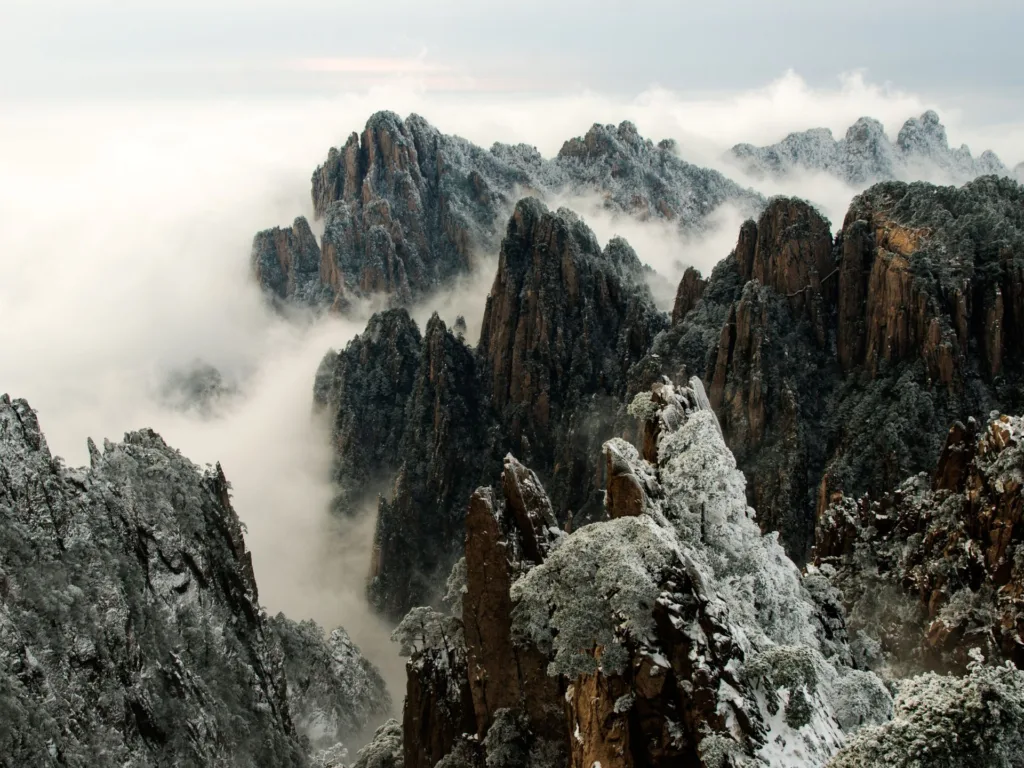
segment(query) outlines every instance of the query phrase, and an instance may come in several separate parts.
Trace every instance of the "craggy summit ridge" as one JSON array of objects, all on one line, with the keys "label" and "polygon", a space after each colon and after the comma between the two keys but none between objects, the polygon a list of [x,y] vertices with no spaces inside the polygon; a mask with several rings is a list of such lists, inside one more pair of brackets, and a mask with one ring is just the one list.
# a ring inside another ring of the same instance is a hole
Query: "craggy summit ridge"
[{"label": "craggy summit ridge", "polygon": [[[909,475],[933,468],[950,423],[985,418],[991,410],[1013,413],[1022,409],[1024,304],[1024,188],[1010,180],[987,175],[959,188],[892,182],[875,185],[853,200],[840,234],[832,241],[828,222],[805,202],[782,197],[772,200],[758,221],[744,224],[734,252],[714,269],[706,284],[690,275],[691,288],[683,290],[674,325],[657,338],[647,358],[633,371],[634,391],[662,374],[675,376],[681,369],[704,380],[730,446],[749,480],[750,501],[766,530],[779,530],[790,554],[800,561],[810,555],[815,519],[839,490],[853,496],[890,492]],[[700,287],[700,299],[686,298]]]},{"label": "craggy summit ridge", "polygon": [[603,441],[616,434],[616,419],[624,405],[630,366],[641,358],[668,319],[656,308],[637,256],[625,241],[614,238],[603,250],[588,227],[569,210],[549,211],[539,200],[528,198],[517,203],[502,242],[498,268],[485,311],[479,346],[471,348],[435,315],[421,334],[404,308],[375,314],[364,332],[341,351],[327,353],[317,374],[314,397],[317,408],[325,409],[332,422],[338,512],[352,512],[360,500],[376,494],[375,481],[395,479],[379,505],[370,595],[376,607],[397,617],[419,602],[426,601],[460,554],[466,500],[474,488],[494,475],[502,456],[511,450],[528,459],[549,485],[556,516],[564,525],[571,511],[581,522],[601,512],[601,465],[595,458]]},{"label": "craggy summit ridge", "polygon": [[791,134],[777,144],[761,147],[740,143],[730,150],[729,156],[746,173],[756,178],[785,176],[798,171],[818,171],[828,173],[853,186],[864,187],[879,181],[896,180],[910,181],[940,173],[955,183],[963,183],[985,174],[1013,175],[992,151],[985,151],[975,159],[966,145],[954,149],[949,147],[945,129],[936,113],[929,110],[919,117],[907,119],[893,142],[888,139],[881,122],[864,116],[846,131],[844,138],[836,140],[828,128],[818,128]]},{"label": "craggy summit ridge", "polygon": [[313,214],[325,224],[319,247],[306,220],[298,218],[291,228],[266,230],[255,236],[252,253],[252,271],[267,294],[278,301],[343,310],[350,297],[382,293],[401,306],[472,269],[477,250],[496,252],[504,222],[519,196],[601,195],[610,209],[642,218],[655,216],[678,222],[682,228],[698,227],[713,210],[727,202],[754,213],[763,202],[759,195],[730,181],[717,172],[691,165],[676,156],[672,142],[655,144],[640,137],[632,123],[610,126],[594,125],[584,137],[568,140],[555,158],[545,160],[532,146],[495,144],[488,151],[456,136],[442,134],[417,114],[403,120],[390,111],[371,115],[362,134],[353,133],[341,148],[332,148],[312,177]]}]

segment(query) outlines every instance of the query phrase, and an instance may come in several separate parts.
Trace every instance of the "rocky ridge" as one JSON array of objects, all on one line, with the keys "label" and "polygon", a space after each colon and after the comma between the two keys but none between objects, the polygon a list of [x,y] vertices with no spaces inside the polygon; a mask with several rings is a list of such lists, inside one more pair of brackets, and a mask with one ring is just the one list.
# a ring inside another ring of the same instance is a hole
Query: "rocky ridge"
[{"label": "rocky ridge", "polygon": [[323,220],[324,230],[319,246],[306,219],[299,217],[290,228],[275,228],[255,235],[251,259],[253,273],[264,291],[277,303],[343,310],[352,298],[384,293],[393,304],[405,305],[473,268],[479,252],[497,252],[503,224],[518,199],[527,193],[550,199],[566,195],[600,196],[610,210],[638,217],[661,217],[687,228],[699,228],[711,212],[727,202],[753,213],[763,202],[759,195],[730,181],[717,172],[691,165],[678,157],[671,141],[655,144],[642,138],[629,121],[616,126],[594,125],[584,137],[568,140],[555,158],[545,159],[531,146],[494,144],[488,151],[456,136],[442,134],[417,114],[404,120],[389,111],[372,114],[362,134],[352,133],[342,148],[333,148],[312,176],[312,198],[315,217]]},{"label": "rocky ridge", "polygon": [[801,764],[824,765],[850,731],[889,718],[892,700],[878,677],[852,669],[841,618],[831,615],[829,584],[819,575],[801,576],[771,536],[762,536],[746,503],[742,477],[724,443],[698,379],[688,389],[661,384],[639,398],[644,431],[652,436],[653,464],[620,438],[606,443],[603,453],[609,467],[608,518],[566,535],[553,525],[551,505],[536,475],[507,455],[499,487],[476,490],[466,520],[466,559],[452,574],[448,601],[457,608],[451,615],[416,608],[395,632],[410,655],[404,734],[404,766],[593,766],[675,765],[720,766]]},{"label": "rocky ridge", "polygon": [[773,199],[758,221],[744,224],[735,251],[714,269],[699,301],[656,340],[649,355],[632,372],[634,392],[662,375],[698,375],[704,380],[729,444],[750,481],[748,492],[766,530],[779,530],[789,552],[799,561],[809,556],[815,520],[834,492],[879,494],[895,488],[905,477],[933,466],[950,423],[998,411],[1011,412],[1022,408],[1020,354],[1024,252],[1024,189],[1008,179],[985,177],[959,188],[893,182],[876,185],[853,200],[841,231],[833,241],[828,222],[802,200]]},{"label": "rocky ridge", "polygon": [[944,181],[960,184],[988,174],[1011,176],[1011,172],[992,151],[985,151],[975,159],[966,144],[956,149],[949,146],[945,128],[934,111],[929,110],[919,117],[907,119],[894,141],[890,141],[881,122],[864,116],[850,127],[843,138],[836,140],[830,129],[818,128],[791,134],[777,144],[761,147],[740,143],[730,150],[729,157],[745,173],[754,178],[783,177],[798,172],[825,172],[853,186],[862,188],[879,181],[898,180],[910,181],[940,175]]},{"label": "rocky ridge", "polygon": [[[228,484],[219,467],[199,470],[149,429],[127,434],[122,444],[89,445],[91,467],[71,470],[50,453],[35,414],[25,402],[0,396],[0,711],[0,763],[12,766],[40,766],[208,764],[306,766],[314,746],[301,718],[334,697],[334,737],[347,738],[362,730],[388,700],[379,678],[350,644],[342,651],[339,634],[327,645],[315,625],[268,619],[262,611],[241,525],[230,504]],[[298,690],[290,683],[300,679],[302,674],[348,684],[354,697],[342,701],[323,690]],[[306,664],[306,656],[312,652],[335,659],[329,671]],[[293,653],[287,638],[303,635],[304,654]]]},{"label": "rocky ridge", "polygon": [[461,551],[465,502],[474,487],[494,476],[503,455],[511,450],[529,460],[551,490],[555,517],[564,525],[573,513],[578,523],[601,513],[601,464],[594,459],[602,442],[616,433],[616,420],[622,415],[630,365],[639,359],[668,320],[655,307],[638,258],[626,242],[615,238],[603,250],[584,223],[568,210],[550,211],[536,199],[519,201],[502,243],[498,269],[485,312],[479,347],[471,349],[436,316],[430,320],[422,338],[405,309],[389,310],[372,318],[365,332],[340,353],[328,353],[318,373],[314,399],[332,420],[339,511],[354,511],[360,498],[372,498],[376,492],[368,478],[393,476],[393,482],[379,502],[370,591],[373,604],[398,619],[413,605],[428,602]]}]

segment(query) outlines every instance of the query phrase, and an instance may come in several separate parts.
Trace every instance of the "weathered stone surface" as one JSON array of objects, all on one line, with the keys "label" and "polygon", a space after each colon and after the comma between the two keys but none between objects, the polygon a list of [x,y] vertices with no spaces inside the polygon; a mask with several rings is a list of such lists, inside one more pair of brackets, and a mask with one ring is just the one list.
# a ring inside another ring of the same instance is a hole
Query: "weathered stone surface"
[{"label": "weathered stone surface", "polygon": [[337,744],[349,745],[363,738],[368,731],[384,721],[392,711],[392,701],[379,671],[364,657],[343,628],[336,628],[326,635],[322,627],[310,620],[295,622],[280,613],[268,620],[269,626],[281,646],[284,658],[284,673],[286,677],[290,714],[297,731],[307,739],[312,755],[338,749]]},{"label": "weathered stone surface", "polygon": [[[484,737],[501,709],[523,711],[533,735],[558,745],[565,739],[560,720],[562,710],[562,693],[557,680],[547,676],[547,658],[534,648],[515,643],[512,634],[512,602],[509,591],[514,580],[532,566],[540,564],[557,538],[555,530],[537,524],[551,516],[550,503],[532,472],[508,455],[502,475],[503,499],[496,499],[490,488],[479,488],[472,497],[466,521],[466,591],[463,597],[462,614],[465,630],[469,682],[472,692],[478,735]],[[529,493],[522,493],[524,476],[528,479]]]},{"label": "weathered stone surface", "polygon": [[313,395],[315,407],[331,419],[331,435],[334,456],[333,479],[339,489],[334,505],[336,512],[354,514],[359,503],[375,496],[381,487],[390,481],[403,462],[402,445],[407,429],[407,408],[417,387],[423,340],[415,323],[403,308],[373,315],[364,333],[356,337],[340,352],[331,351],[323,359],[316,374]]},{"label": "weathered stone surface", "polygon": [[[632,446],[617,438],[604,447],[612,477],[630,477],[645,490],[639,511],[582,528],[567,536],[548,529],[552,539],[540,563],[528,555],[538,519],[545,517],[550,505],[523,466],[507,457],[501,502],[488,487],[474,493],[466,522],[466,580],[461,604],[468,666],[453,665],[449,690],[454,691],[468,675],[479,753],[470,761],[455,743],[442,765],[500,764],[578,768],[689,765],[708,768],[757,760],[756,764],[777,765],[782,757],[800,753],[813,765],[822,765],[843,740],[829,690],[817,675],[835,676],[850,663],[841,611],[824,576],[807,585],[770,538],[762,538],[747,512],[742,485],[698,380],[688,389],[661,383],[651,394],[652,411],[644,418],[661,422],[657,465],[644,462]],[[888,694],[874,675],[864,674],[864,693],[877,693],[880,714],[864,701],[860,710],[869,722],[887,710]],[[407,752],[425,747],[436,758],[432,736],[419,727],[406,733]],[[510,507],[526,499],[526,516]],[[611,509],[619,506],[610,487]],[[525,475],[531,492],[521,492]]]},{"label": "weathered stone surface", "polygon": [[933,467],[950,423],[983,417],[994,408],[1013,410],[1022,404],[1021,328],[1024,263],[1024,192],[1009,180],[984,177],[959,189],[920,184],[881,183],[853,200],[842,230],[830,248],[827,222],[800,201],[773,200],[757,223],[749,222],[742,227],[735,252],[716,268],[699,303],[654,342],[650,354],[631,372],[631,389],[679,371],[703,376],[729,444],[750,481],[747,492],[765,530],[778,530],[790,553],[799,560],[808,555],[815,518],[836,492],[881,494],[896,487],[908,475]]},{"label": "weathered stone surface", "polygon": [[326,291],[321,283],[321,251],[306,219],[298,216],[290,228],[275,228],[258,233],[254,238],[251,254],[251,267],[256,280],[273,300],[286,304],[311,305],[336,301],[340,309],[345,305],[344,292],[339,288],[333,292]]},{"label": "weathered stone surface", "polygon": [[664,316],[655,308],[635,253],[623,240],[614,239],[602,252],[592,233],[573,213],[563,210],[550,212],[538,201],[526,198],[517,205],[502,246],[498,270],[485,310],[479,349],[489,368],[491,399],[512,441],[511,450],[539,468],[560,516],[568,510],[598,510],[592,457],[602,441],[611,436],[616,412],[626,392],[629,367],[642,357],[657,332],[667,325]]},{"label": "weathered stone surface", "polygon": [[373,606],[396,619],[412,606],[427,603],[460,555],[466,500],[485,474],[495,472],[500,454],[494,445],[494,422],[482,383],[479,359],[435,314],[427,324],[413,381],[413,387],[403,412],[396,458],[400,461],[389,498],[379,501],[369,593]]},{"label": "weathered stone surface", "polygon": [[[539,518],[521,521],[540,543],[542,530],[577,515],[577,522],[603,517],[601,442],[618,433],[630,365],[640,357],[668,319],[655,308],[636,254],[618,238],[602,250],[586,225],[568,211],[549,212],[537,200],[522,200],[510,225],[485,317],[479,350],[470,349],[435,316],[421,337],[405,310],[393,310],[374,316],[367,330],[340,353],[330,353],[321,364],[314,399],[332,418],[336,477],[341,490],[335,507],[342,512],[375,491],[374,482],[394,477],[389,493],[379,503],[370,588],[372,604],[396,618],[431,596],[461,552],[465,500],[473,489],[493,477],[504,454],[522,451],[529,455],[539,475],[505,466],[511,510],[517,513],[532,503],[530,495],[542,480],[553,490],[550,506]],[[537,562],[544,552],[531,550],[529,557]]]},{"label": "weathered stone surface", "polygon": [[450,653],[431,650],[418,655],[407,665],[408,677],[402,727],[404,746],[404,768],[432,768],[445,756],[450,753],[463,734],[472,732],[474,727],[472,696],[467,679],[464,654],[460,649]]}]

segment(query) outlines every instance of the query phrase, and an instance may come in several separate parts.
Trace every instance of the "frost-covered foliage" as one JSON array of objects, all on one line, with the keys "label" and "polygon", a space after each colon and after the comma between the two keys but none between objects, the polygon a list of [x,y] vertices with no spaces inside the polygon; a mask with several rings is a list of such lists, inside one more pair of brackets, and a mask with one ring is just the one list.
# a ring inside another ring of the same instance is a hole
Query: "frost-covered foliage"
[{"label": "frost-covered foliage", "polygon": [[766,642],[788,644],[798,642],[809,647],[818,648],[811,617],[815,607],[803,588],[799,572],[777,541],[777,534],[762,535],[746,502],[745,481],[721,435],[713,410],[701,409],[686,416],[678,406],[669,406],[661,414],[667,428],[659,444],[659,472],[665,500],[660,509],[682,541],[689,545],[688,553],[699,565],[729,607],[731,619],[738,629],[738,641],[749,649]]},{"label": "frost-covered foliage", "polygon": [[50,454],[35,415],[24,401],[0,397],[0,762],[13,766],[206,765],[305,766],[305,749],[289,718],[283,654],[256,599],[256,587],[240,523],[229,503],[228,484],[219,468],[200,470],[149,430],[129,433],[122,444],[105,443],[102,453],[90,440],[91,469],[69,469]]},{"label": "frost-covered foliage", "polygon": [[482,745],[477,738],[475,733],[470,736],[465,736],[457,742],[449,753],[436,764],[435,768],[484,768],[484,758],[482,754]]},{"label": "frost-covered foliage", "polygon": [[843,669],[840,678],[833,684],[832,697],[836,719],[847,733],[852,733],[861,726],[881,724],[891,719],[893,710],[892,696],[882,680],[875,674],[857,669]]},{"label": "frost-covered foliage", "polygon": [[320,751],[313,754],[310,761],[311,768],[345,768],[348,760],[348,749],[341,743],[337,743],[326,749]]},{"label": "frost-covered foliage", "polygon": [[662,590],[660,585],[664,571],[676,560],[676,553],[664,530],[651,517],[641,516],[594,524],[584,527],[571,536],[540,566],[533,569],[512,587],[514,625],[521,638],[530,640],[546,653],[554,653],[550,673],[573,677],[595,671],[598,665],[592,652],[601,647],[600,665],[608,674],[621,672],[628,658],[623,645],[627,639],[639,644],[651,641],[654,624],[652,610]]},{"label": "frost-covered foliage", "polygon": [[630,403],[627,408],[627,413],[642,422],[652,419],[657,413],[659,409],[657,405],[653,403],[651,393],[645,391],[637,394]]},{"label": "frost-covered foliage", "polygon": [[950,148],[944,127],[935,112],[929,110],[919,117],[907,119],[894,142],[889,140],[881,123],[871,118],[863,117],[849,128],[844,138],[835,140],[830,129],[818,128],[791,134],[779,143],[761,148],[739,143],[730,152],[732,157],[744,171],[757,177],[783,177],[796,172],[822,172],[832,175],[849,184],[862,187],[878,181],[928,179],[960,184],[985,174],[1012,175],[994,153],[986,151],[975,159],[967,147]]},{"label": "frost-covered foliage", "polygon": [[403,733],[400,723],[393,719],[388,721],[377,730],[372,741],[359,751],[351,768],[403,768],[404,763],[403,740]]},{"label": "frost-covered foliage", "polygon": [[982,428],[973,420],[955,427],[942,453],[935,479],[923,474],[909,478],[893,493],[878,498],[838,499],[826,509],[819,521],[820,561],[844,594],[857,660],[864,666],[902,676],[927,669],[964,670],[972,647],[988,655],[1019,661],[1022,635],[1019,604],[1014,598],[1024,583],[1023,548],[1011,522],[1019,517],[1021,488],[1024,484],[1024,418],[1002,415]]},{"label": "frost-covered foliage", "polygon": [[343,628],[336,628],[325,639],[324,630],[313,621],[294,622],[279,614],[270,620],[270,625],[280,641],[284,656],[291,716],[296,728],[307,737],[313,750],[324,750],[340,742],[347,743],[366,729],[381,722],[391,709],[391,700],[379,671],[363,656]]},{"label": "frost-covered foliage", "polygon": [[995,667],[973,662],[964,678],[930,673],[903,681],[895,700],[895,715],[890,723],[862,728],[829,764],[829,768],[861,768],[865,766],[887,766],[893,768],[1015,768],[1024,765],[1024,674],[1011,666]]},{"label": "frost-covered foliage", "polygon": [[467,591],[467,568],[466,559],[463,555],[454,565],[447,580],[444,602],[453,617],[461,618],[463,598]]},{"label": "frost-covered foliage", "polygon": [[509,709],[501,709],[495,713],[493,722],[487,732],[484,742],[487,768],[522,768],[528,764],[530,741],[529,726],[523,714]]},{"label": "frost-covered foliage", "polygon": [[463,648],[462,624],[457,618],[443,614],[430,607],[415,607],[407,614],[392,633],[391,639],[400,645],[400,655],[407,657],[413,657],[425,651],[440,650],[450,654]]},{"label": "frost-covered foliage", "polygon": [[701,742],[699,748],[699,756],[705,768],[746,768],[752,765],[752,761],[743,754],[742,750],[735,740],[715,733],[709,733]]},{"label": "frost-covered foliage", "polygon": [[[727,730],[705,735],[707,759],[725,765],[742,755],[758,764],[783,765],[798,759],[809,765],[822,765],[844,740],[843,728],[884,721],[892,702],[885,688],[871,672],[847,680],[849,652],[840,633],[825,644],[820,641],[820,603],[806,591],[802,576],[778,544],[775,535],[762,536],[746,503],[744,480],[724,442],[699,380],[693,379],[688,390],[665,384],[654,389],[660,424],[657,467],[642,461],[635,450],[616,442],[608,446],[646,485],[644,514],[589,525],[571,534],[556,551],[513,585],[513,627],[522,642],[530,641],[553,657],[549,672],[571,678],[600,669],[605,675],[617,675],[638,650],[666,667],[672,665],[662,653],[653,612],[664,609],[670,617],[687,615],[684,606],[697,600],[707,616],[684,632],[696,640],[694,665],[713,663],[702,655],[727,646],[701,645],[705,630],[715,625],[738,646],[746,660],[738,670],[751,687],[742,694],[729,669],[702,675],[724,675],[718,691],[720,713],[740,706],[746,719],[761,723],[764,729],[759,746],[752,749]],[[816,584],[819,602],[830,590]]]},{"label": "frost-covered foliage", "polygon": [[749,681],[763,690],[768,709],[773,714],[779,710],[778,690],[784,689],[788,695],[785,707],[785,722],[796,729],[810,722],[810,704],[808,700],[808,690],[813,694],[819,684],[816,666],[818,659],[809,648],[798,646],[779,646],[770,647],[748,659],[744,666],[744,671]]}]

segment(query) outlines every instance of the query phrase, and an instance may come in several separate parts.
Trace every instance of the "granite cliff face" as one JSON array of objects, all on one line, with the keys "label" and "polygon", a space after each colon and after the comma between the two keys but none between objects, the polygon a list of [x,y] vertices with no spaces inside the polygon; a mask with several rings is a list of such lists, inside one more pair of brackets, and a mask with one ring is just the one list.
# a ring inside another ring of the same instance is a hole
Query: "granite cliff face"
[{"label": "granite cliff face", "polygon": [[861,118],[847,130],[843,139],[835,140],[830,129],[818,128],[791,134],[778,144],[762,147],[745,144],[735,145],[728,155],[745,173],[756,178],[772,177],[780,178],[796,172],[824,172],[856,187],[864,187],[880,181],[931,178],[939,174],[952,183],[963,183],[986,174],[1010,176],[1011,172],[992,151],[985,151],[975,159],[966,145],[956,148],[949,147],[945,129],[936,113],[929,110],[919,117],[907,119],[894,142],[889,140],[880,121],[867,117]]},{"label": "granite cliff face", "polygon": [[526,199],[517,204],[502,245],[497,274],[485,307],[479,350],[487,365],[491,399],[511,441],[509,449],[540,470],[562,520],[570,510],[587,520],[601,505],[592,457],[614,432],[614,420],[626,394],[628,368],[643,356],[656,334],[666,326],[665,318],[655,307],[637,255],[623,239],[612,239],[603,251],[586,225],[570,211],[549,212],[536,200]]},{"label": "granite cliff face", "polygon": [[601,250],[592,232],[570,211],[550,212],[536,199],[524,199],[517,205],[502,243],[498,269],[486,307],[479,346],[472,350],[436,317],[431,319],[422,338],[404,309],[375,315],[365,332],[341,352],[327,354],[316,379],[315,400],[333,419],[339,511],[352,511],[360,498],[375,493],[374,478],[394,478],[379,503],[370,592],[373,604],[398,619],[413,605],[428,603],[461,550],[465,503],[472,489],[495,475],[502,456],[510,451],[529,459],[551,491],[555,518],[564,525],[573,513],[579,522],[601,514],[602,463],[596,460],[602,442],[618,433],[616,420],[622,417],[630,366],[641,358],[667,320],[655,307],[635,252],[618,238]]},{"label": "granite cliff face", "polygon": [[325,162],[312,175],[312,196],[315,218],[323,220],[324,231],[319,247],[305,219],[298,218],[290,229],[270,229],[255,236],[252,254],[253,273],[269,297],[291,304],[344,310],[352,297],[385,294],[393,304],[404,305],[472,269],[478,252],[496,252],[503,224],[518,198],[527,193],[550,198],[567,195],[600,196],[609,209],[642,218],[654,216],[678,222],[681,228],[699,228],[711,211],[728,202],[753,213],[763,202],[760,196],[735,184],[718,173],[679,160],[670,141],[655,145],[639,136],[632,123],[609,126],[594,125],[584,137],[568,140],[555,158],[545,159],[533,147],[496,144],[487,151],[459,137],[443,134],[416,114],[404,121],[392,112],[379,112],[370,117],[362,134],[352,134],[342,148],[332,148]]},{"label": "granite cliff face", "polygon": [[[606,519],[566,535],[554,527],[550,502],[534,473],[508,455],[498,489],[482,488],[473,493],[466,521],[466,560],[449,582],[458,608],[452,615],[411,613],[395,635],[417,639],[408,667],[410,692],[423,690],[425,678],[436,695],[406,699],[405,765],[613,766],[660,765],[728,766],[801,764],[824,765],[849,731],[889,718],[892,701],[878,677],[850,669],[841,616],[829,618],[830,587],[820,575],[802,577],[771,537],[762,537],[745,503],[743,480],[726,448],[698,380],[690,389],[661,384],[642,396],[643,426],[657,445],[656,464],[644,460],[630,444],[616,438],[604,446],[604,459],[619,482],[609,484]],[[452,739],[423,741],[423,727],[409,728],[426,721],[463,724]],[[443,696],[434,678],[441,667],[449,672]]]},{"label": "granite cliff face", "polygon": [[743,225],[735,251],[715,269],[699,302],[655,341],[650,354],[632,373],[635,389],[660,374],[676,375],[680,370],[703,377],[728,442],[751,482],[747,489],[765,530],[779,530],[793,558],[808,557],[816,518],[838,489],[852,495],[890,491],[909,475],[933,466],[950,423],[1020,407],[1022,373],[1019,361],[1021,269],[1024,264],[1024,191],[1010,180],[985,177],[959,188],[897,183],[878,184],[854,199],[840,233],[832,243],[827,222],[801,200],[773,199],[758,221]]},{"label": "granite cliff face", "polygon": [[[35,415],[25,402],[0,397],[0,711],[0,753],[4,765],[231,765],[306,766],[314,747],[307,724],[294,719],[320,705],[322,693],[294,688],[291,681],[320,673],[282,640],[302,628],[307,652],[335,652],[315,626],[295,625],[282,616],[271,622],[260,608],[250,558],[229,499],[229,486],[219,468],[200,471],[149,429],[128,434],[122,444],[105,443],[102,451],[90,442],[91,468],[71,470],[51,455]],[[335,682],[356,684],[351,700],[336,702],[334,737],[354,736],[388,700],[379,678],[351,645],[327,675]]]},{"label": "granite cliff face", "polygon": [[1004,415],[982,427],[974,420],[951,428],[934,473],[910,477],[893,492],[876,498],[839,496],[818,519],[815,560],[841,590],[850,618],[850,630],[860,638],[858,649],[868,663],[897,667],[966,670],[974,648],[989,658],[1002,658],[1024,666],[1024,492],[1024,420]]}]

